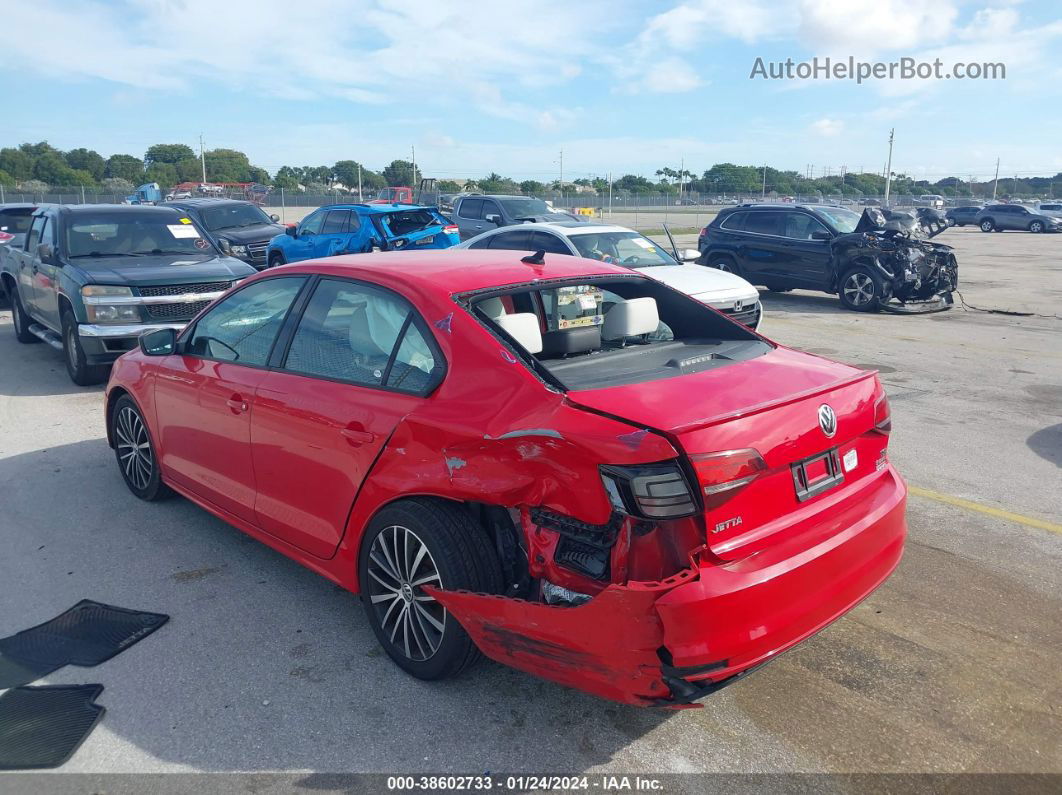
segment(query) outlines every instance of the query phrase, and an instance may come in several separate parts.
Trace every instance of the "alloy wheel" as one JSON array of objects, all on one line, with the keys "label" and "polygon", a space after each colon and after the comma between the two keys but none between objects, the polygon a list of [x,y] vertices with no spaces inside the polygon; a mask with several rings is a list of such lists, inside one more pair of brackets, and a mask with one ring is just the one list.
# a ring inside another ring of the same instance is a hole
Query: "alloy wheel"
[{"label": "alloy wheel", "polygon": [[369,552],[367,592],[372,606],[393,646],[411,660],[422,661],[430,659],[440,647],[446,627],[446,610],[433,598],[423,592],[424,585],[442,588],[440,573],[428,548],[414,532],[406,527],[392,525],[382,529],[373,541]]},{"label": "alloy wheel", "polygon": [[73,369],[77,370],[79,366],[77,346],[76,334],[73,328],[68,328],[66,335],[67,339],[65,348],[68,359]]},{"label": "alloy wheel", "polygon": [[845,281],[844,288],[844,293],[849,302],[855,306],[864,306],[868,304],[873,300],[875,292],[875,287],[873,281],[868,275],[861,273],[854,273]]},{"label": "alloy wheel", "polygon": [[149,484],[154,468],[154,458],[146,428],[139,414],[126,405],[119,412],[115,426],[118,456],[125,476],[138,490],[143,491]]}]

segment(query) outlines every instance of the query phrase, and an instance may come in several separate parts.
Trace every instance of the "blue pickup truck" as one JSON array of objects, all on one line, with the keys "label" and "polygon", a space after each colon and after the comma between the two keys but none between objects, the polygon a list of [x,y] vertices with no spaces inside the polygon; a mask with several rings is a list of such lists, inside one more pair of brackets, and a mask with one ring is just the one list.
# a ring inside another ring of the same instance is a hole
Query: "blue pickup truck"
[{"label": "blue pickup truck", "polygon": [[14,331],[20,343],[44,342],[62,351],[70,378],[78,385],[98,384],[107,378],[110,364],[121,354],[135,347],[142,331],[165,327],[180,329],[204,307],[238,281],[257,272],[252,266],[221,253],[202,229],[185,214],[175,208],[117,205],[50,205],[36,209],[22,246],[5,250],[0,278],[11,300]]}]

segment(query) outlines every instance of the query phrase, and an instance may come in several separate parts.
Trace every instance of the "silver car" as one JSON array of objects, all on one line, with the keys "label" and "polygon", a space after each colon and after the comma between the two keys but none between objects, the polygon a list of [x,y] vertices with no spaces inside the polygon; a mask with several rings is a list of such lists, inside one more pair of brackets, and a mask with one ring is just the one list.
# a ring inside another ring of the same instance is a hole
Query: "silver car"
[{"label": "silver car", "polygon": [[1037,233],[1062,231],[1062,218],[1054,216],[1017,204],[995,204],[983,208],[976,216],[975,221],[983,232],[1015,230]]}]

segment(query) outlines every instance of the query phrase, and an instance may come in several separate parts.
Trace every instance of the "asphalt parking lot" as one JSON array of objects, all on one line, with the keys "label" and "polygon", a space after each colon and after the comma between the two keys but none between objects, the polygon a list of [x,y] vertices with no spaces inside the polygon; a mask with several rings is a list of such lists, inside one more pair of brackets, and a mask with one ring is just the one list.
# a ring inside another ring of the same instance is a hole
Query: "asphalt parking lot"
[{"label": "asphalt parking lot", "polygon": [[947,230],[938,240],[957,246],[962,296],[970,306],[1025,314],[997,314],[966,308],[925,316],[860,315],[843,311],[835,297],[808,292],[763,295],[766,335],[787,345],[880,371],[894,410],[891,457],[911,485],[907,554],[894,576],[851,614],[756,674],[705,700],[703,709],[675,712],[621,707],[487,662],[454,682],[424,683],[404,675],[380,650],[354,597],[181,499],[145,505],[128,493],[104,439],[101,389],[72,386],[56,350],[16,343],[7,309],[0,316],[0,637],[39,623],[84,598],[172,615],[166,627],[96,669],[65,668],[48,677],[48,683],[102,682],[106,718],[61,771],[122,772],[176,771],[579,772],[806,771],[1062,772],[1062,410],[1062,236],[982,233],[968,228]]}]

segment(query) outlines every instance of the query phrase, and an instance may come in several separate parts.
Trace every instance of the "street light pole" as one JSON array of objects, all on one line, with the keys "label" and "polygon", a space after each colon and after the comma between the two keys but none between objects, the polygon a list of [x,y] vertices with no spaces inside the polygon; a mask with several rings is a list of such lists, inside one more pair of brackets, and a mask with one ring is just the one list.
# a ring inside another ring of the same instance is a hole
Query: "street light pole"
[{"label": "street light pole", "polygon": [[199,137],[201,158],[202,174],[202,182],[205,184],[207,182],[205,160],[205,152],[204,148],[203,137],[201,133]]},{"label": "street light pole", "polygon": [[889,143],[889,150],[886,168],[886,182],[885,189],[884,204],[887,208],[889,201],[891,189],[891,176],[892,178],[891,164],[894,136],[894,128],[890,130]]}]

